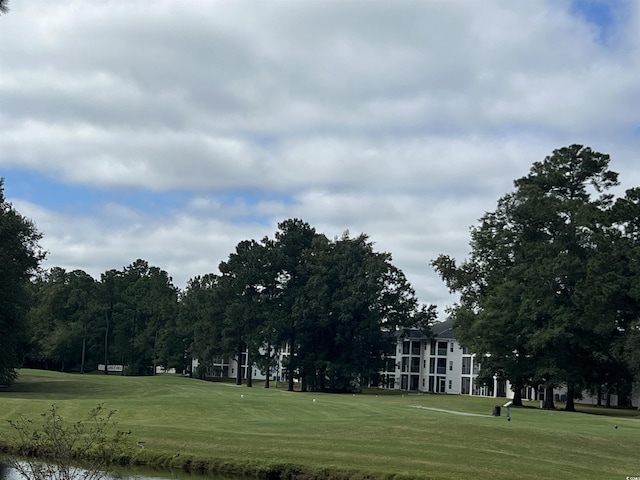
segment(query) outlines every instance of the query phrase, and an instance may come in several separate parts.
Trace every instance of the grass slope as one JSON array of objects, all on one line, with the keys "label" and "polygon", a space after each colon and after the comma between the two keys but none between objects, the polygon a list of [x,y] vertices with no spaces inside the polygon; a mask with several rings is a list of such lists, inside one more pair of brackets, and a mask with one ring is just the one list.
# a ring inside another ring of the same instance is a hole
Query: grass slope
[{"label": "grass slope", "polygon": [[[11,444],[13,433],[6,420],[15,419],[20,415],[35,419],[55,402],[65,420],[80,420],[93,407],[103,401],[108,409],[115,409],[119,428],[133,431],[133,441],[145,441],[148,448],[136,451],[140,461],[184,467],[185,461],[204,470],[220,468],[228,472],[261,473],[278,472],[280,465],[299,466],[298,472],[307,476],[389,478],[485,479],[598,478],[622,479],[628,476],[640,476],[640,418],[637,411],[583,408],[581,413],[573,413],[526,408],[512,409],[512,421],[487,415],[499,401],[493,399],[440,395],[361,394],[353,396],[312,393],[296,393],[273,389],[238,387],[226,384],[204,382],[176,376],[132,377],[66,374],[24,369],[15,386],[0,390],[0,443]],[[415,406],[445,409],[485,415],[465,416],[419,408]]]}]

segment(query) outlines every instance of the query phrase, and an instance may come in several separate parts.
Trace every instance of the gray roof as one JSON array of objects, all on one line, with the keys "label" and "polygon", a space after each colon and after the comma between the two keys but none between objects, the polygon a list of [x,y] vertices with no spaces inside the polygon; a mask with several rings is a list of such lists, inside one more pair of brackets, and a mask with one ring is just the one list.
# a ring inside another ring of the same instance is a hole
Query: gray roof
[{"label": "gray roof", "polygon": [[400,337],[404,338],[408,340],[427,340],[430,338],[421,331],[417,329],[410,329],[402,329],[396,332],[396,337],[400,338]]},{"label": "gray roof", "polygon": [[453,339],[455,338],[453,330],[453,323],[451,319],[449,319],[442,322],[435,323],[431,328],[433,333],[436,338],[447,339]]}]

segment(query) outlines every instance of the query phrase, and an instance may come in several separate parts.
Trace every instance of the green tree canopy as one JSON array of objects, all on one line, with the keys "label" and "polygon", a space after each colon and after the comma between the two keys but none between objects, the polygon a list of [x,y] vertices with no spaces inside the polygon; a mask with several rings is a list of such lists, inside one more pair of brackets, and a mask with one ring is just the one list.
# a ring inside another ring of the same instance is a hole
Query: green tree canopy
[{"label": "green tree canopy", "polygon": [[[289,389],[293,390],[294,379],[300,378],[304,389],[329,390],[345,390],[354,388],[379,372],[391,341],[391,332],[400,327],[415,327],[427,331],[435,316],[435,306],[420,307],[412,288],[402,272],[392,264],[390,254],[374,252],[373,245],[364,234],[354,238],[346,234],[332,242],[300,219],[291,219],[280,223],[274,239],[240,241],[227,261],[220,263],[221,276],[208,276],[212,281],[203,282],[199,277],[191,281],[182,302],[184,312],[198,319],[199,325],[195,334],[197,350],[209,354],[213,351],[241,360],[245,350],[250,356],[249,364],[256,363],[268,376],[279,348],[286,346],[289,352],[285,361]],[[198,298],[210,303],[208,307],[198,309]],[[242,381],[239,371],[237,381]]]},{"label": "green tree canopy", "polygon": [[17,212],[4,196],[4,179],[0,178],[0,384],[11,384],[16,378],[16,368],[20,366],[23,352],[27,339],[26,311],[28,307],[28,296],[27,283],[36,271],[45,254],[39,244],[41,237],[34,223]]},{"label": "green tree canopy", "polygon": [[480,219],[480,225],[471,230],[471,257],[459,265],[450,257],[442,254],[432,263],[452,291],[460,293],[460,301],[452,310],[456,333],[462,344],[469,347],[484,360],[484,377],[501,374],[511,381],[517,393],[524,385],[544,385],[550,393],[553,386],[562,383],[568,387],[568,410],[573,408],[573,397],[588,384],[593,371],[612,359],[612,341],[618,335],[616,315],[607,315],[603,308],[595,308],[593,300],[600,292],[603,261],[607,246],[611,244],[613,196],[607,191],[617,184],[617,173],[608,170],[609,157],[578,144],[556,150],[543,161],[534,163],[529,174],[515,181],[516,190],[501,198],[495,211],[487,213]]},{"label": "green tree canopy", "polygon": [[333,241],[315,242],[308,261],[311,274],[305,290],[305,302],[308,306],[306,327],[300,338],[300,355],[303,368],[303,376],[311,389],[345,391],[355,388],[381,371],[390,343],[390,335],[386,334],[402,327],[417,327],[427,331],[435,316],[435,308],[419,307],[414,291],[402,272],[391,263],[391,254],[374,251],[373,244],[364,233],[352,239],[347,232],[341,238]]}]

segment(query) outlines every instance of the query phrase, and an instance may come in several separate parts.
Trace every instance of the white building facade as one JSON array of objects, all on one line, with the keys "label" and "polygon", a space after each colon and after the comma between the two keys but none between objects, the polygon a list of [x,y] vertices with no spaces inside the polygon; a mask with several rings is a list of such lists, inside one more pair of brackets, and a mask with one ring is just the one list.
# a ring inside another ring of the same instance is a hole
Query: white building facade
[{"label": "white building facade", "polygon": [[394,352],[387,359],[385,370],[382,374],[382,385],[387,388],[411,391],[512,398],[513,393],[508,382],[495,379],[492,386],[480,386],[476,380],[479,370],[479,364],[476,359],[467,349],[462,347],[454,337],[451,319],[432,326],[433,339],[419,331],[406,329],[396,333],[397,340]]},{"label": "white building facade", "polygon": [[[503,398],[513,399],[514,395],[510,382],[494,378],[493,385],[483,386],[476,380],[481,367],[475,356],[460,345],[453,335],[453,327],[451,319],[432,326],[433,339],[416,330],[405,330],[397,333],[395,350],[387,359],[385,370],[382,374],[382,385],[386,388],[421,392],[454,394]],[[528,386],[521,391],[523,400],[539,401],[543,398],[543,392],[537,392],[535,388]],[[574,403],[598,405],[598,398],[585,390],[581,399],[576,399]],[[554,401],[566,403],[566,388],[562,386],[554,390]],[[631,398],[632,405],[638,407],[640,403],[640,383],[635,383]],[[619,406],[619,396],[613,394],[609,396],[610,406]],[[607,399],[603,397],[599,402],[604,405]]]}]

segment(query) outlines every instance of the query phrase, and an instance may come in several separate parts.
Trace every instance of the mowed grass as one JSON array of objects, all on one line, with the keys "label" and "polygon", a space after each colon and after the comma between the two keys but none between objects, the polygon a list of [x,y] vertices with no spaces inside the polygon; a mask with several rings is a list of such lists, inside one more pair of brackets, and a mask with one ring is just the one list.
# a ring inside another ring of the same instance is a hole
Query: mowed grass
[{"label": "mowed grass", "polygon": [[[14,386],[0,390],[0,443],[11,443],[14,433],[7,421],[23,416],[36,419],[55,403],[65,420],[80,420],[99,403],[117,411],[118,428],[132,431],[132,442],[145,441],[146,449],[135,452],[149,461],[158,458],[190,459],[240,465],[259,470],[278,464],[300,465],[307,472],[340,473],[344,476],[456,479],[552,479],[623,479],[629,476],[640,476],[640,417],[638,411],[582,407],[579,413],[544,411],[534,408],[512,408],[512,421],[489,415],[494,405],[504,403],[504,399],[474,398],[465,396],[389,394],[375,391],[354,395],[289,392],[278,389],[250,388],[167,375],[152,377],[132,377],[66,374],[24,369]],[[438,408],[482,415],[464,416],[427,409]]]}]

